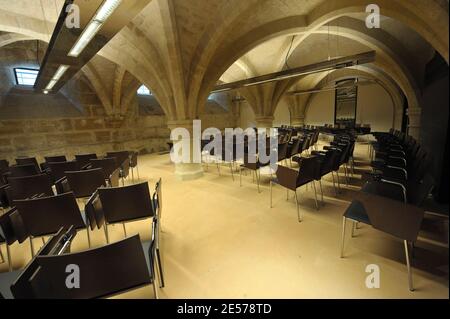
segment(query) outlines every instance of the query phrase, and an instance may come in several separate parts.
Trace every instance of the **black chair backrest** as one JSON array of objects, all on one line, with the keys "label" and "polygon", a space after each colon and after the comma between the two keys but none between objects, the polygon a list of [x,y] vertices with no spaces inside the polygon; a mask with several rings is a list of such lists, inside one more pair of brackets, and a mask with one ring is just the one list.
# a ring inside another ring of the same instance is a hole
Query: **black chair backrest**
[{"label": "black chair backrest", "polygon": [[11,178],[12,177],[22,177],[29,176],[38,175],[41,173],[39,169],[33,164],[29,164],[27,165],[14,165],[10,167]]},{"label": "black chair backrest", "polygon": [[50,170],[50,175],[53,179],[55,182],[62,178],[66,176],[66,172],[71,171],[77,171],[79,170],[79,166],[78,162],[74,161],[70,161],[72,162],[62,162],[48,163],[48,167]]},{"label": "black chair backrest", "polygon": [[86,204],[85,207],[85,211],[87,219],[91,228],[91,230],[93,230],[97,227],[99,230],[105,223],[105,218],[103,210],[101,201],[97,190],[89,199]]},{"label": "black chair backrest", "polygon": [[111,174],[118,168],[121,166],[117,164],[116,158],[105,158],[101,159],[90,159],[91,169],[100,168],[104,169],[103,170],[105,179],[108,179]]},{"label": "black chair backrest", "polygon": [[309,156],[311,157],[301,158],[299,162],[299,173],[297,181],[297,184],[304,184],[312,181],[316,179],[318,172],[320,169],[320,164],[317,157],[315,156]]},{"label": "black chair backrest", "polygon": [[11,187],[11,200],[17,200],[30,198],[36,195],[53,196],[54,194],[49,176],[46,174],[41,174],[39,175],[24,177],[12,178],[14,177],[9,178],[9,183]]},{"label": "black chair backrest", "polygon": [[16,164],[19,165],[33,165],[35,166],[37,171],[39,172],[40,170],[39,165],[36,158],[29,158],[23,157],[25,158],[17,158],[16,160]]},{"label": "black chair backrest", "polygon": [[22,219],[28,234],[34,237],[38,237],[46,235],[55,234],[61,227],[65,226],[69,227],[73,225],[75,229],[85,228],[86,226],[83,221],[79,208],[73,193],[67,193],[65,194],[49,197],[25,200],[18,200],[13,202],[14,206],[16,207]]},{"label": "black chair backrest", "polygon": [[285,144],[279,144],[278,147],[278,161],[282,161],[282,160],[286,159],[287,155],[288,145],[288,143],[283,143]]},{"label": "black chair backrest", "polygon": [[95,154],[82,154],[80,155],[75,155],[75,160],[79,163],[80,169],[84,167],[89,164],[91,159],[97,159],[97,155]]},{"label": "black chair backrest", "polygon": [[162,208],[163,205],[162,200],[162,179],[160,179],[157,183],[155,189],[155,191],[153,197],[153,204],[155,215],[157,215],[159,217],[161,216]]},{"label": "black chair backrest", "polygon": [[278,164],[276,174],[278,182],[282,186],[294,191],[298,188],[297,187],[298,171],[289,168]]},{"label": "black chair backrest", "polygon": [[39,256],[60,254],[64,253],[70,249],[70,245],[76,234],[72,227],[68,228],[61,228],[58,233],[51,237],[39,251],[37,254],[20,274],[11,286],[11,291],[15,299],[32,299],[36,298],[34,291],[35,277],[39,271],[39,266],[37,262],[37,257]]},{"label": "black chair backrest", "polygon": [[102,186],[106,186],[106,182],[102,168],[97,169],[78,171],[68,171],[65,173],[70,189],[74,194],[76,198],[90,197],[98,188]]},{"label": "black chair backrest", "polygon": [[409,186],[407,190],[409,203],[410,203],[416,206],[421,206],[427,197],[432,192],[435,185],[435,181],[431,174],[427,173],[423,179],[419,182],[413,183],[415,184]]},{"label": "black chair backrest", "polygon": [[135,167],[137,166],[138,162],[138,153],[136,152],[132,152],[130,158],[130,167],[134,168]]},{"label": "black chair backrest", "polygon": [[45,162],[48,163],[54,163],[63,162],[67,162],[67,160],[66,156],[47,156],[49,157],[45,157]]},{"label": "black chair backrest", "polygon": [[7,212],[0,215],[0,227],[2,231],[2,235],[8,245],[11,245],[17,241],[20,234],[26,232],[18,226],[20,226],[21,225],[16,225],[14,224],[12,216],[16,213],[17,213],[17,208],[13,208],[7,211]]},{"label": "black chair backrest", "polygon": [[108,152],[106,155],[107,158],[116,158],[117,165],[120,166],[125,160],[129,159],[130,155],[130,152],[128,151],[119,151],[115,152]]},{"label": "black chair backrest", "polygon": [[9,168],[9,162],[6,160],[0,160],[0,172],[3,172],[8,170]]},{"label": "black chair backrest", "polygon": [[111,224],[153,217],[154,215],[148,184],[147,182],[123,187],[103,188],[99,188],[98,191],[106,221]]},{"label": "black chair backrest", "polygon": [[107,186],[114,187],[119,187],[119,183],[121,172],[120,168],[118,168],[112,172],[108,178],[109,185]]},{"label": "black chair backrest", "polygon": [[[40,268],[37,274],[32,279],[36,299],[88,299],[108,297],[151,284],[150,274],[139,235],[137,235],[112,244],[83,252],[56,256],[38,256],[36,260]],[[67,274],[66,267],[71,264],[79,266],[81,283],[79,289],[68,289],[66,285]]]},{"label": "black chair backrest", "polygon": [[393,184],[375,180],[367,182],[362,188],[362,191],[368,193],[384,197],[403,202],[406,202],[405,194],[404,194],[403,190],[400,186]]}]

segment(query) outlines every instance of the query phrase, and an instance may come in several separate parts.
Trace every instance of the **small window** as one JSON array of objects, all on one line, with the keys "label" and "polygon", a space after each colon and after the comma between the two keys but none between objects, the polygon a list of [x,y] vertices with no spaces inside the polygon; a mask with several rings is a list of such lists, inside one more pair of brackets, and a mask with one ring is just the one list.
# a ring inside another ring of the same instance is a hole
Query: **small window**
[{"label": "small window", "polygon": [[16,81],[17,85],[32,86],[34,86],[37,77],[39,72],[38,70],[31,69],[27,69],[18,68],[14,69],[16,78]]},{"label": "small window", "polygon": [[138,89],[137,94],[140,95],[152,95],[149,89],[144,85],[143,85]]}]

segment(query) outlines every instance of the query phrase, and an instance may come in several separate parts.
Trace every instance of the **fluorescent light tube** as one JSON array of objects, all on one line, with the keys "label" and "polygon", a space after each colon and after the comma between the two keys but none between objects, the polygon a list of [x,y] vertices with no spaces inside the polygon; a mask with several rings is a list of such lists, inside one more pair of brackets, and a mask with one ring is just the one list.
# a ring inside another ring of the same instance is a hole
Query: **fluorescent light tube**
[{"label": "fluorescent light tube", "polygon": [[69,66],[67,65],[61,65],[57,70],[52,78],[45,89],[44,94],[46,90],[48,94],[48,91],[52,90],[53,88],[60,79],[69,68]]},{"label": "fluorescent light tube", "polygon": [[86,27],[77,41],[70,51],[69,50],[68,56],[74,57],[78,57],[92,40],[100,30],[105,22],[110,17],[120,4],[121,4],[122,0],[105,0],[98,10],[95,15]]},{"label": "fluorescent light tube", "polygon": [[102,5],[95,15],[93,20],[99,21],[99,22],[103,23],[110,17],[120,4],[121,4],[122,0],[106,0]]},{"label": "fluorescent light tube", "polygon": [[55,86],[58,81],[56,80],[51,79],[46,88],[47,91],[52,90],[54,86]]},{"label": "fluorescent light tube", "polygon": [[57,81],[62,77],[69,67],[68,65],[61,65],[56,72],[52,79],[52,80],[56,80]]}]

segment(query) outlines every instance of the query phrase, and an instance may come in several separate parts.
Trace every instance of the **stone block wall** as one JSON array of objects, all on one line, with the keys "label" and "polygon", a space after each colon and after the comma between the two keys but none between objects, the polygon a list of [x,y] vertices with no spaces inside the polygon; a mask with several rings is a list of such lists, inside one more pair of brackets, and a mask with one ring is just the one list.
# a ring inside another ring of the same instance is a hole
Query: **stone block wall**
[{"label": "stone block wall", "polygon": [[144,153],[158,152],[168,149],[167,143],[170,133],[167,128],[165,116],[157,116],[129,119],[111,119],[107,117],[96,115],[102,106],[86,106],[87,111],[84,117],[41,119],[22,119],[0,120],[0,158],[8,160],[13,163],[15,158],[22,156],[35,156],[42,161],[44,156],[64,154],[71,158],[76,154],[93,153],[100,155],[112,150],[121,150],[125,149],[134,150]]}]

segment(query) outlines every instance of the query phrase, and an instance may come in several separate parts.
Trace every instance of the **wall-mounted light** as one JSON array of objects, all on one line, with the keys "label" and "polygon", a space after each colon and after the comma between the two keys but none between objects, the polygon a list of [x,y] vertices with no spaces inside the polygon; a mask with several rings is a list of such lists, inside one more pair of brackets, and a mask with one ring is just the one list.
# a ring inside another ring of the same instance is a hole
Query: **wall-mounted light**
[{"label": "wall-mounted light", "polygon": [[[53,88],[61,78],[64,74],[69,68],[69,66],[67,65],[61,65],[57,70],[52,78],[46,87],[44,91],[44,93],[44,94],[48,94],[48,92],[52,90]],[[46,93],[45,92],[47,91],[47,93]]]},{"label": "wall-mounted light", "polygon": [[121,4],[122,0],[105,0],[89,23],[86,27],[77,41],[70,51],[69,50],[68,56],[74,57],[78,57],[101,29],[107,20],[113,13],[118,7]]}]

